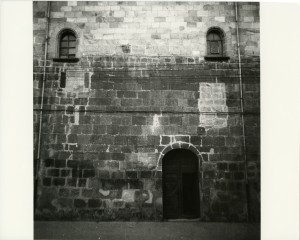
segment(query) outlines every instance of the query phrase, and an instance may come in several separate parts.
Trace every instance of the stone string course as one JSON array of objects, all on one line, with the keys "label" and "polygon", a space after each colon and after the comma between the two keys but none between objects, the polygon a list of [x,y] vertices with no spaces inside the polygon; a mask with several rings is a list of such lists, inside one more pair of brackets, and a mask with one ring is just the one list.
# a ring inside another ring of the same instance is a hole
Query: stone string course
[{"label": "stone string course", "polygon": [[[46,63],[46,75],[42,123],[41,161],[35,218],[53,220],[133,220],[159,221],[163,219],[161,159],[166,152],[176,148],[185,148],[197,153],[200,162],[199,173],[201,221],[246,221],[245,167],[244,163],[238,64],[236,53],[236,38],[233,3],[175,2],[81,2],[51,2],[49,53]],[[257,3],[239,3],[244,104],[247,168],[250,196],[248,200],[251,220],[259,222],[260,194],[260,106],[259,8]],[[34,2],[34,65],[33,71],[34,103],[34,134],[35,152],[37,147],[44,60],[43,56],[46,24],[46,2]],[[204,60],[206,49],[205,33],[210,26],[219,26],[224,30],[226,46],[225,53],[231,59],[227,62],[208,62]],[[78,63],[65,63],[52,61],[57,57],[57,34],[65,27],[74,29],[78,36]],[[131,53],[123,53],[121,45],[131,44]]]}]

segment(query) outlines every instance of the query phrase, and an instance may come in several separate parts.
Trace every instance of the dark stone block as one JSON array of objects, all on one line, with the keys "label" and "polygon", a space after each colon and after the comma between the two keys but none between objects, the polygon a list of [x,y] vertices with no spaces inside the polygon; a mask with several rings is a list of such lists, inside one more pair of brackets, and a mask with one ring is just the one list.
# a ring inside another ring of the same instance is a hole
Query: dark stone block
[{"label": "dark stone block", "polygon": [[[204,152],[209,153],[211,148],[209,147],[199,147],[199,151],[201,152]],[[192,143],[193,143],[193,142],[192,141]]]},{"label": "dark stone block", "polygon": [[68,179],[67,180],[67,185],[72,187],[76,187],[77,183],[77,178],[70,178]]},{"label": "dark stone block", "polygon": [[208,155],[206,154],[201,154],[203,162],[204,161],[208,161]]},{"label": "dark stone block", "polygon": [[119,133],[119,126],[115,125],[110,125],[112,126],[107,126],[106,130],[107,134],[114,135],[120,134]]},{"label": "dark stone block", "polygon": [[212,179],[215,178],[215,171],[205,171],[204,174],[204,178]]},{"label": "dark stone block", "polygon": [[79,123],[82,124],[91,124],[91,116],[85,115],[80,115],[79,118]]},{"label": "dark stone block", "polygon": [[88,202],[88,207],[91,208],[99,208],[101,205],[101,200],[99,199],[89,199]]},{"label": "dark stone block", "polygon": [[209,154],[209,161],[220,161],[221,159],[221,158],[220,154],[215,154],[217,153],[213,154]]},{"label": "dark stone block", "polygon": [[68,197],[69,195],[69,189],[65,188],[60,188],[62,189],[59,189],[58,195],[61,197]]},{"label": "dark stone block", "polygon": [[111,153],[103,152],[99,152],[98,155],[98,159],[101,160],[111,160]]},{"label": "dark stone block", "polygon": [[[130,146],[132,145],[135,146],[137,145],[137,136],[128,136],[127,139],[127,145]],[[128,128],[127,126],[126,128]]]},{"label": "dark stone block", "polygon": [[48,169],[47,172],[47,176],[54,177],[58,177],[59,175],[59,169]]},{"label": "dark stone block", "polygon": [[197,134],[200,135],[205,135],[206,133],[205,128],[203,127],[197,127]]},{"label": "dark stone block", "polygon": [[141,171],[141,178],[151,178],[152,176],[152,171]]},{"label": "dark stone block", "polygon": [[217,163],[217,167],[219,171],[220,169],[222,171],[227,170],[227,163]]},{"label": "dark stone block", "polygon": [[[125,179],[101,179],[102,186],[104,190],[112,190],[125,188],[127,187],[127,183]],[[130,186],[131,188],[133,187],[131,186]]]},{"label": "dark stone block", "polygon": [[68,160],[67,163],[67,167],[72,168],[77,168],[79,165],[79,161],[73,160]]},{"label": "dark stone block", "polygon": [[95,175],[95,170],[84,170],[83,173],[83,178],[85,178],[94,177]]},{"label": "dark stone block", "polygon": [[81,178],[82,176],[82,171],[83,173],[82,169],[72,169],[72,177],[75,178]]},{"label": "dark stone block", "polygon": [[78,179],[78,187],[86,187],[86,181],[87,183],[86,179]]},{"label": "dark stone block", "polygon": [[171,125],[173,124],[176,125],[180,125],[178,126],[182,125],[182,119],[183,118],[179,117],[170,116],[169,119]]},{"label": "dark stone block", "polygon": [[108,179],[110,177],[109,173],[110,172],[105,170],[101,170],[99,171],[98,172],[98,177],[101,179]]},{"label": "dark stone block", "polygon": [[69,177],[71,172],[69,169],[62,169],[60,173],[60,176],[63,177]]},{"label": "dark stone block", "polygon": [[84,78],[84,84],[85,88],[89,88],[89,73],[87,73],[89,72],[85,73]]},{"label": "dark stone block", "polygon": [[80,189],[71,189],[70,192],[70,197],[74,198],[75,197],[79,197],[80,195]]},{"label": "dark stone block", "polygon": [[226,182],[222,181],[216,181],[215,184],[215,188],[219,190],[226,191],[227,189]]},{"label": "dark stone block", "polygon": [[112,178],[115,179],[123,179],[124,177],[124,172],[122,171],[115,171],[117,172],[112,172]]},{"label": "dark stone block", "polygon": [[238,169],[238,164],[234,163],[230,163],[228,164],[229,166],[229,170],[232,171],[237,171]]},{"label": "dark stone block", "polygon": [[228,179],[232,179],[232,173],[228,172],[225,173],[225,178]]},{"label": "dark stone block", "polygon": [[213,145],[216,146],[225,146],[225,138],[222,136],[218,136],[220,137],[214,137],[213,141]]},{"label": "dark stone block", "polygon": [[84,160],[79,162],[79,167],[83,169],[92,169],[93,167],[93,160]]},{"label": "dark stone block", "polygon": [[87,105],[88,99],[86,98],[77,98],[74,100],[74,104],[77,105]]},{"label": "dark stone block", "polygon": [[73,160],[80,160],[84,159],[84,155],[83,152],[75,151],[73,151]]},{"label": "dark stone block", "polygon": [[43,178],[43,185],[46,186],[51,186],[51,178]]},{"label": "dark stone block", "polygon": [[68,143],[77,143],[78,142],[77,135],[75,134],[69,134],[68,137]]},{"label": "dark stone block", "polygon": [[244,178],[244,173],[242,172],[235,172],[234,175],[234,179],[239,180],[243,180]]},{"label": "dark stone block", "polygon": [[74,202],[74,207],[78,208],[82,208],[86,207],[86,202],[84,200],[80,199],[75,199]]},{"label": "dark stone block", "polygon": [[65,184],[65,178],[53,178],[53,185],[56,186],[64,186]]},{"label": "dark stone block", "polygon": [[142,130],[142,126],[132,126],[130,127],[131,131],[131,134],[137,136],[138,135],[142,135],[143,131]]},{"label": "dark stone block", "polygon": [[228,182],[228,191],[234,192],[235,190],[236,192],[236,186],[234,182]]},{"label": "dark stone block", "polygon": [[213,144],[213,138],[209,136],[206,136],[202,137],[202,145],[205,146],[212,146]]},{"label": "dark stone block", "polygon": [[66,110],[66,114],[73,114],[74,112],[74,107],[72,106],[68,106]]},{"label": "dark stone block", "polygon": [[106,126],[104,125],[93,125],[93,133],[96,134],[105,134],[106,132]]},{"label": "dark stone block", "polygon": [[126,182],[126,186],[129,182],[130,186],[130,188],[135,189],[143,189],[143,181],[136,179],[127,179]]},{"label": "dark stone block", "polygon": [[170,142],[170,137],[168,136],[162,136],[161,143],[163,145],[168,145]]},{"label": "dark stone block", "polygon": [[47,167],[54,167],[54,159],[45,159],[44,166]]},{"label": "dark stone block", "polygon": [[112,159],[114,160],[123,161],[125,158],[125,154],[123,153],[112,153]]},{"label": "dark stone block", "polygon": [[45,18],[45,11],[37,11],[39,12],[34,11],[33,16],[35,18]]},{"label": "dark stone block", "polygon": [[57,143],[65,143],[66,141],[66,135],[64,134],[56,134],[57,138]]},{"label": "dark stone block", "polygon": [[126,171],[126,177],[129,178],[137,178],[137,171]]},{"label": "dark stone block", "polygon": [[91,198],[93,196],[94,190],[90,189],[82,189],[82,197],[89,198]]},{"label": "dark stone block", "polygon": [[146,117],[140,116],[133,116],[132,119],[132,125],[146,125]]},{"label": "dark stone block", "polygon": [[126,136],[116,136],[114,140],[114,144],[117,145],[126,145],[127,141],[127,140]]},{"label": "dark stone block", "polygon": [[66,84],[66,73],[65,72],[61,72],[60,81],[60,88],[65,88]]},{"label": "dark stone block", "polygon": [[112,100],[108,98],[90,98],[89,101],[89,105],[96,105],[101,106],[106,105],[110,105]]},{"label": "dark stone block", "polygon": [[66,167],[66,160],[55,160],[55,167],[58,168],[62,168]]}]

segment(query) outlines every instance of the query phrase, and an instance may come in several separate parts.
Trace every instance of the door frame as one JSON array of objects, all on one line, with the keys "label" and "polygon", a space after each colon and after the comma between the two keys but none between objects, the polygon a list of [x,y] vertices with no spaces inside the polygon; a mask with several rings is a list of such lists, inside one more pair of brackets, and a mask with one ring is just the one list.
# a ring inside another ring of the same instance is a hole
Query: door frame
[{"label": "door frame", "polygon": [[[200,152],[199,151],[193,144],[185,142],[175,142],[175,143],[165,146],[163,150],[161,152],[157,163],[156,170],[163,172],[162,171],[162,163],[163,159],[168,152],[173,150],[176,149],[184,149],[189,150],[195,154],[198,160],[198,177],[199,197],[199,211],[200,221],[203,217],[203,201],[202,182],[202,164],[203,158]],[[164,217],[164,214],[162,214],[164,220],[169,220]],[[163,182],[162,184],[162,192],[163,190]],[[162,193],[162,198],[163,196],[163,191]]]}]

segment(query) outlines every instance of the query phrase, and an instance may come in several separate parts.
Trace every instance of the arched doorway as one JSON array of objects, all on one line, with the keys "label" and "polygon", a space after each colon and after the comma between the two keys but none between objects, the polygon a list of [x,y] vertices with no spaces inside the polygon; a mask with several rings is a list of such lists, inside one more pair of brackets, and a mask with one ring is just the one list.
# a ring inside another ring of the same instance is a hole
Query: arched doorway
[{"label": "arched doorway", "polygon": [[200,208],[199,185],[198,157],[191,151],[186,149],[174,149],[165,154],[162,160],[162,167],[163,189],[163,215],[165,219],[196,218],[200,217]]}]

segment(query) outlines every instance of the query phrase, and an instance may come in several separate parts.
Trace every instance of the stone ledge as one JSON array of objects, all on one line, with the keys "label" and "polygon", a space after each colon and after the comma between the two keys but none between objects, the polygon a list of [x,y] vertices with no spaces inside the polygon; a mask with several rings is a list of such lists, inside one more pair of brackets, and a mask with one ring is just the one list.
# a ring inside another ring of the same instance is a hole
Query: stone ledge
[{"label": "stone ledge", "polygon": [[207,61],[228,61],[230,58],[231,57],[223,56],[206,56],[203,58]]},{"label": "stone ledge", "polygon": [[71,63],[75,63],[79,61],[79,58],[53,58],[53,62],[64,62]]}]

